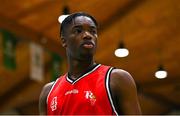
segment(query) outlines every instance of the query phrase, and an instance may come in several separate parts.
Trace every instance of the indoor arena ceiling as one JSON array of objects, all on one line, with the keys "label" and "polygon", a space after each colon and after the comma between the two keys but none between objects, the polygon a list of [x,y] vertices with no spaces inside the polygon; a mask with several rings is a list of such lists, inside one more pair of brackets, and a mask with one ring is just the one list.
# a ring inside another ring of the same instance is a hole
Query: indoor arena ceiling
[{"label": "indoor arena ceiling", "polygon": [[[6,30],[19,37],[21,41],[18,43],[16,53],[17,69],[14,71],[4,68],[2,64],[2,46],[0,46],[0,112],[13,108],[17,109],[23,113],[32,113],[32,111],[37,112],[38,97],[43,85],[50,80],[50,72],[46,70],[45,77],[45,81],[41,83],[35,82],[29,78],[29,70],[30,60],[28,42],[33,41],[44,46],[44,48],[57,53],[65,59],[66,55],[63,47],[61,47],[59,35],[59,27],[58,18],[62,13],[63,6],[68,6],[71,12],[81,11],[86,12],[94,16],[99,23],[99,31],[98,48],[95,58],[98,63],[110,65],[127,70],[134,78],[137,84],[139,98],[143,114],[164,114],[169,113],[172,109],[176,109],[180,108],[180,47],[180,0],[83,0],[14,0],[0,0],[0,29]],[[128,57],[123,58],[119,58],[114,55],[114,51],[118,46],[120,41],[123,41],[125,45],[129,50],[130,53]],[[168,73],[167,79],[159,79],[155,78],[154,74],[160,62],[163,64]],[[49,59],[48,54],[45,54],[46,57],[45,62],[45,71],[49,65]]]}]

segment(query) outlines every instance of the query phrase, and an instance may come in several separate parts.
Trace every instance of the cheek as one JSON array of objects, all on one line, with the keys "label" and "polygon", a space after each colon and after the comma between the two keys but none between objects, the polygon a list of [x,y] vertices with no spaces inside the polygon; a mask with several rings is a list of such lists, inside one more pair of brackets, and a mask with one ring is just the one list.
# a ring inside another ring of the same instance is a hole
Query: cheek
[{"label": "cheek", "polygon": [[97,34],[94,39],[94,40],[97,45],[97,38],[98,40],[97,36]]},{"label": "cheek", "polygon": [[79,41],[78,43],[77,39],[73,38],[68,38],[72,40],[67,42],[68,45],[67,45],[70,49],[74,50],[75,49],[79,46]]},{"label": "cheek", "polygon": [[94,36],[97,40],[98,36],[96,33]]}]

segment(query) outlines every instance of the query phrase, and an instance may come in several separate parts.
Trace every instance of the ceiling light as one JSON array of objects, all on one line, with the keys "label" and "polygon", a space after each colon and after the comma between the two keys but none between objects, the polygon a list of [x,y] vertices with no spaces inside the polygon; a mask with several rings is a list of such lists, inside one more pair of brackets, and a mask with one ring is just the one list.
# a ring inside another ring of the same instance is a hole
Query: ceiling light
[{"label": "ceiling light", "polygon": [[114,53],[115,53],[115,56],[120,57],[124,57],[128,56],[129,52],[127,48],[123,47],[125,46],[123,42],[124,41],[121,41],[118,48],[116,49]]},{"label": "ceiling light", "polygon": [[58,18],[58,22],[61,23],[62,23],[65,18],[69,16],[68,13],[69,15],[69,7],[68,6],[64,6],[63,11],[63,15],[60,15]]},{"label": "ceiling light", "polygon": [[163,79],[167,77],[167,71],[165,70],[164,69],[163,65],[159,65],[158,69],[155,73],[155,77],[159,79]]},{"label": "ceiling light", "polygon": [[70,15],[61,15],[61,17],[60,15],[58,19],[59,23],[62,23],[65,18],[69,16]]}]

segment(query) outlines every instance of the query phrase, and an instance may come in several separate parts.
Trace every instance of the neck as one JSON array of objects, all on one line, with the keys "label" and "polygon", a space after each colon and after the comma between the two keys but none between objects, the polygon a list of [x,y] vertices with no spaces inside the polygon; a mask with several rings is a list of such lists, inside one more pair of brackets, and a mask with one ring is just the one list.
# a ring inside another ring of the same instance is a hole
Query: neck
[{"label": "neck", "polygon": [[93,59],[94,58],[89,58],[91,59],[84,60],[80,60],[68,59],[69,69],[68,67],[68,72],[70,76],[71,77],[69,78],[76,79],[86,71],[88,70],[86,69],[88,69],[96,64]]}]

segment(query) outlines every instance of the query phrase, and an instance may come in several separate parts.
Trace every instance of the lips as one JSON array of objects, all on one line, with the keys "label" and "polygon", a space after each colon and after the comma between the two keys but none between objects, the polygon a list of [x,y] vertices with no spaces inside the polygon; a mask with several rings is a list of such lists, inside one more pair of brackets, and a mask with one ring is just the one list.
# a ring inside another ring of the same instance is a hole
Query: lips
[{"label": "lips", "polygon": [[89,41],[86,41],[82,43],[82,46],[85,48],[89,49],[94,47],[94,43]]}]

